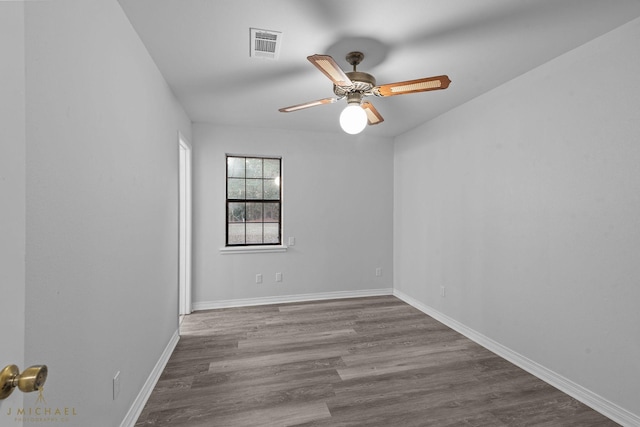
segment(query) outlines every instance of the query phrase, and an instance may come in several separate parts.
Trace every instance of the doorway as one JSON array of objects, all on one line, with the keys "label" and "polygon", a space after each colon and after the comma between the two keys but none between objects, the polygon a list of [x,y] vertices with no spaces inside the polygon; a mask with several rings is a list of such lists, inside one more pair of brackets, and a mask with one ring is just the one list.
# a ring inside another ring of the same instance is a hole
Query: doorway
[{"label": "doorway", "polygon": [[181,133],[178,133],[179,151],[179,315],[181,320],[184,315],[190,314],[192,310],[191,297],[191,271],[192,211],[192,192],[191,165],[192,161],[191,150],[191,146]]}]

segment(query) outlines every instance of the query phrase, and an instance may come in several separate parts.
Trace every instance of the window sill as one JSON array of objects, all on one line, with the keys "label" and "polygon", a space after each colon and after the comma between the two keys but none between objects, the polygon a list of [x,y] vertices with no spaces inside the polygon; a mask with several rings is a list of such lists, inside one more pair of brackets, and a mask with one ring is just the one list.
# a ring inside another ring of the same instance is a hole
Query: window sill
[{"label": "window sill", "polygon": [[226,247],[220,248],[221,254],[258,253],[267,253],[286,252],[289,246],[283,245],[265,245],[263,246],[246,246]]}]

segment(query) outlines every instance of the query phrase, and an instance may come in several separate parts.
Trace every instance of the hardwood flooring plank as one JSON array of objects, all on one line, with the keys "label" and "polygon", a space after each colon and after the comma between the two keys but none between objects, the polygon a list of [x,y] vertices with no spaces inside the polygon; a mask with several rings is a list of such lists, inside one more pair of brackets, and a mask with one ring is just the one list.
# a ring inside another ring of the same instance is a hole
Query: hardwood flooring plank
[{"label": "hardwood flooring plank", "polygon": [[[324,322],[320,320],[306,323],[293,321],[287,324],[271,325],[258,329],[257,330],[246,334],[246,339],[274,338],[296,334],[317,333],[317,332],[353,329],[356,327],[355,319],[350,320],[346,319],[346,320],[331,321],[328,325],[326,319]],[[324,323],[324,325],[318,325]]]},{"label": "hardwood flooring plank", "polygon": [[491,413],[507,425],[532,426],[578,426],[582,427],[591,426],[617,426],[617,424],[603,417],[599,419],[594,417],[586,407],[578,402],[564,395],[559,395],[554,399],[541,399],[522,402],[518,404],[505,407],[491,411]]},{"label": "hardwood flooring plank", "polygon": [[193,380],[191,388],[194,393],[203,393],[216,399],[221,395],[238,393],[239,390],[249,389],[253,392],[260,388],[272,390],[285,390],[300,387],[314,387],[321,388],[326,385],[330,386],[331,395],[335,395],[333,385],[341,381],[339,376],[333,366],[341,364],[340,360],[335,358],[316,361],[264,367],[257,367],[252,369],[221,373],[203,375]]},{"label": "hardwood flooring plank", "polygon": [[288,346],[298,346],[302,344],[321,345],[328,342],[345,341],[349,341],[355,338],[356,331],[352,329],[343,329],[338,330],[311,332],[293,332],[289,334],[276,337],[249,338],[238,343],[238,349],[259,348],[263,347],[270,348],[276,347],[281,348]]},{"label": "hardwood flooring plank", "polygon": [[342,350],[329,350],[321,348],[312,348],[312,349],[262,355],[252,355],[248,357],[211,362],[209,366],[209,373],[224,372],[233,371],[243,369],[249,369],[255,366],[267,366],[271,365],[314,360],[335,357],[340,357],[346,353]]},{"label": "hardwood flooring plank", "polygon": [[249,410],[222,417],[216,421],[216,424],[207,423],[199,424],[194,424],[193,427],[211,427],[212,425],[225,426],[268,427],[288,427],[315,420],[324,419],[329,419],[331,416],[326,404],[318,402],[298,405],[281,405],[263,409],[253,410]]},{"label": "hardwood flooring plank", "polygon": [[338,370],[340,377],[344,380],[395,373],[433,366],[437,366],[446,361],[467,359],[470,355],[464,352],[468,345],[467,342],[461,341],[457,344],[449,344],[445,346],[436,346],[424,348],[418,347],[410,350],[406,349],[401,353],[388,351],[375,354],[352,356],[342,357],[347,367]]},{"label": "hardwood flooring plank", "polygon": [[504,423],[503,422],[490,413],[481,413],[476,415],[465,417],[458,419],[450,423],[445,424],[441,424],[441,427],[505,427],[509,425]]}]

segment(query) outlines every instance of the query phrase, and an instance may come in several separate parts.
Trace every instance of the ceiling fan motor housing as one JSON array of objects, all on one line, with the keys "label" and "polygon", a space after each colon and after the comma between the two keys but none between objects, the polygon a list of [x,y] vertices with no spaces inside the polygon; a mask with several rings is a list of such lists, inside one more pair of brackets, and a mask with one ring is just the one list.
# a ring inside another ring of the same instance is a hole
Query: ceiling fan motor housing
[{"label": "ceiling fan motor housing", "polygon": [[372,95],[371,89],[376,86],[376,80],[372,75],[364,72],[355,71],[345,73],[354,85],[350,87],[342,87],[334,85],[334,93],[339,97],[344,97],[351,93],[356,92],[365,95]]},{"label": "ceiling fan motor housing", "polygon": [[353,85],[349,87],[341,87],[334,84],[334,93],[341,98],[347,96],[348,103],[360,102],[363,96],[373,95],[372,90],[376,85],[376,79],[370,74],[357,71],[356,68],[364,58],[364,54],[360,52],[355,51],[353,52],[349,52],[345,58],[348,63],[353,66],[353,71],[345,73],[346,75],[351,81]]}]

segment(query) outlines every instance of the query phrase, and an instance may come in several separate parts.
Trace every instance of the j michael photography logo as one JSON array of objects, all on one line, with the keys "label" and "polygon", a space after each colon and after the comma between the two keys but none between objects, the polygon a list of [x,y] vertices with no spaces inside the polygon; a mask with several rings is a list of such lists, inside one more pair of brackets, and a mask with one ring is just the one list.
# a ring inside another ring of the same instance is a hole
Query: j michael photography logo
[{"label": "j michael photography logo", "polygon": [[[20,407],[9,407],[4,412],[5,421],[17,423],[40,423],[45,424],[49,423],[53,424],[60,423],[58,424],[69,423],[74,417],[78,415],[76,408],[72,406],[53,405],[48,403],[44,395],[44,386],[38,390],[38,396],[33,405]],[[11,424],[0,423],[2,426]]]}]

